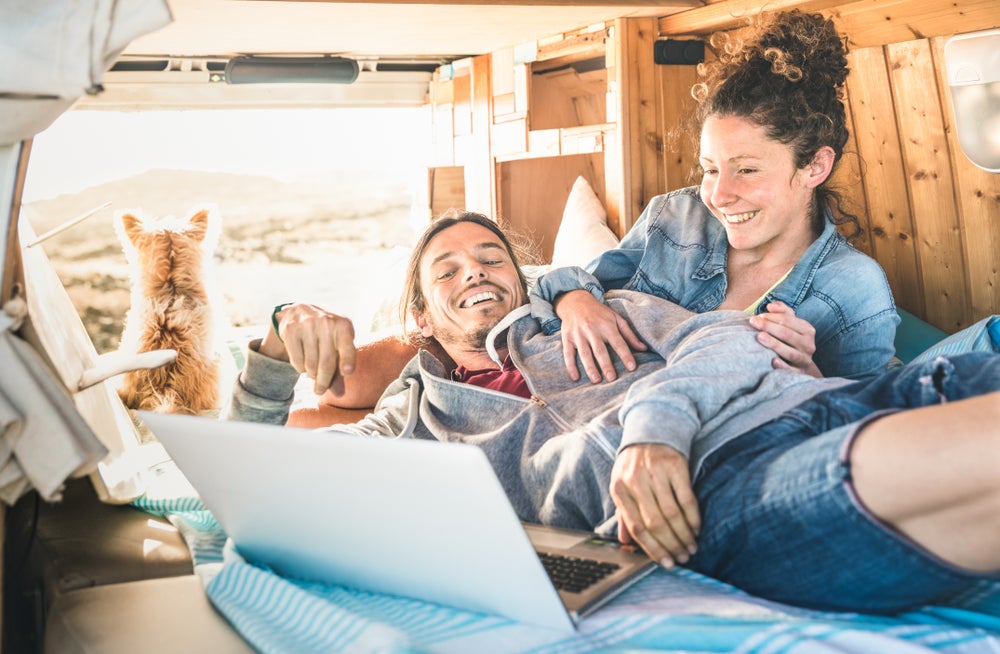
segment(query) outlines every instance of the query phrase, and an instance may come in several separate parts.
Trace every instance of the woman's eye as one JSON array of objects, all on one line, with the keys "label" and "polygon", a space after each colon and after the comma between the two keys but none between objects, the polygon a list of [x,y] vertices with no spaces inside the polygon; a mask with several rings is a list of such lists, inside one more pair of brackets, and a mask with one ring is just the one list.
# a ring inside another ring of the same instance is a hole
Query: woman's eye
[{"label": "woman's eye", "polygon": [[701,174],[704,175],[709,176],[714,175],[718,173],[718,170],[713,168],[702,168],[701,170]]},{"label": "woman's eye", "polygon": [[756,172],[756,169],[748,168],[743,168],[738,171],[741,174],[751,174]]}]

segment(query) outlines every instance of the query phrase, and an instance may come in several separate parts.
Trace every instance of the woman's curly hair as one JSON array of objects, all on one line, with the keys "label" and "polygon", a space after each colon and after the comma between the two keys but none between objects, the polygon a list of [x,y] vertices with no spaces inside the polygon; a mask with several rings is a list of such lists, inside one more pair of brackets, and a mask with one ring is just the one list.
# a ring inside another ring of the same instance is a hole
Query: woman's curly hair
[{"label": "woman's curly hair", "polygon": [[[687,132],[696,136],[709,116],[738,116],[764,127],[769,137],[792,147],[797,168],[807,166],[821,147],[828,146],[835,152],[834,166],[841,160],[849,134],[846,118],[844,85],[849,72],[845,45],[831,20],[819,14],[810,14],[796,9],[768,15],[759,15],[751,26],[731,33],[716,33],[708,42],[716,57],[715,61],[699,64],[698,72],[705,78],[691,89],[698,106],[692,118],[696,125]],[[856,217],[843,211],[840,195],[824,182],[815,190],[814,227],[818,232],[822,227],[822,214],[817,208],[825,203],[835,210],[837,223],[854,223],[855,235],[861,230]]]}]

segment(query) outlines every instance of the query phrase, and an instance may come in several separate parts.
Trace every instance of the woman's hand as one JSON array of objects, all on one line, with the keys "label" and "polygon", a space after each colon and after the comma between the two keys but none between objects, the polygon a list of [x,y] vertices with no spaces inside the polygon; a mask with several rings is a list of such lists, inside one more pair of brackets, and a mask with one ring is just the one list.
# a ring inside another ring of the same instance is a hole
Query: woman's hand
[{"label": "woman's hand", "polygon": [[355,335],[352,322],[347,318],[331,313],[311,304],[292,304],[281,309],[275,316],[278,323],[278,333],[270,328],[261,345],[260,353],[273,358],[289,361],[296,370],[307,375],[314,380],[314,392],[319,395],[325,392],[334,381],[353,372],[356,360]]},{"label": "woman's hand", "polygon": [[696,540],[701,524],[698,504],[692,489],[687,458],[672,447],[661,444],[637,444],[625,448],[617,457],[612,470],[610,492],[616,507],[619,520],[619,540],[624,543],[636,543],[653,559],[669,569],[677,563],[685,563],[697,550]]},{"label": "woman's hand", "polygon": [[583,365],[585,373],[592,383],[599,383],[603,379],[613,381],[617,376],[608,348],[613,349],[628,370],[635,370],[636,364],[632,349],[643,351],[648,348],[638,337],[625,319],[584,290],[575,290],[562,295],[555,303],[556,313],[562,321],[561,334],[565,366],[570,378],[575,381],[580,378],[576,360],[578,354]]},{"label": "woman's hand", "polygon": [[759,331],[757,338],[758,342],[775,352],[777,356],[771,363],[775,368],[792,369],[817,377],[824,377],[811,357],[815,352],[815,328],[806,320],[796,317],[794,311],[783,302],[775,301],[767,305],[767,312],[751,316],[749,323]]}]

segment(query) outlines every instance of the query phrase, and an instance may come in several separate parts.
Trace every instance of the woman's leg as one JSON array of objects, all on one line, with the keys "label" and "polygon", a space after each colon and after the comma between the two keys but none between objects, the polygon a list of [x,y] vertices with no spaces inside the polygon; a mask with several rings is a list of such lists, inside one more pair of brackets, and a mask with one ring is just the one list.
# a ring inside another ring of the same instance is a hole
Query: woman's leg
[{"label": "woman's leg", "polygon": [[961,568],[983,572],[1000,572],[1000,407],[1000,390],[985,395],[939,405],[898,412],[871,422],[859,431],[850,453],[851,475],[854,489],[862,503],[879,518],[939,557]]}]

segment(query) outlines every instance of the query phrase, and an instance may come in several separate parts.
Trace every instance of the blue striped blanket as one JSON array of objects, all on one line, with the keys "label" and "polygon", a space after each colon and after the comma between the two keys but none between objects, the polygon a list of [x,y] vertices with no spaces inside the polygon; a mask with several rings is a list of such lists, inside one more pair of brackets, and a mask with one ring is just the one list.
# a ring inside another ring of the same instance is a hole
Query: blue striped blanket
[{"label": "blue striped blanket", "polygon": [[191,549],[195,565],[210,600],[251,645],[263,653],[362,652],[485,654],[489,652],[575,653],[580,652],[736,652],[750,654],[795,654],[926,653],[975,654],[1000,653],[1000,584],[986,582],[941,606],[932,606],[894,617],[809,611],[756,598],[723,583],[683,569],[658,570],[583,621],[577,633],[569,635],[500,618],[448,608],[426,602],[292,580],[253,565],[241,558],[212,516],[195,497],[137,500],[136,506],[168,518],[178,527]]}]

